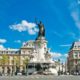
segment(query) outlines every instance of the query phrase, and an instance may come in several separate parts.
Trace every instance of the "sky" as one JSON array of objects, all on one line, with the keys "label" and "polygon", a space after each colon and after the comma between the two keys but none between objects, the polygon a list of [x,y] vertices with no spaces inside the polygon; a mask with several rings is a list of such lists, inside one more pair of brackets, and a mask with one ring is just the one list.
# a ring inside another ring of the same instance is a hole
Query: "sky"
[{"label": "sky", "polygon": [[56,59],[61,58],[62,60],[66,59],[66,57],[71,45],[74,41],[79,41],[80,39],[80,0],[0,0],[0,48],[19,48],[21,47],[23,42],[25,42],[29,40],[35,40],[37,36],[38,32],[38,28],[35,22],[35,17],[39,23],[41,20],[44,25],[45,29],[46,39],[48,42],[48,47],[51,48],[51,51],[54,56],[55,56],[54,59]]}]

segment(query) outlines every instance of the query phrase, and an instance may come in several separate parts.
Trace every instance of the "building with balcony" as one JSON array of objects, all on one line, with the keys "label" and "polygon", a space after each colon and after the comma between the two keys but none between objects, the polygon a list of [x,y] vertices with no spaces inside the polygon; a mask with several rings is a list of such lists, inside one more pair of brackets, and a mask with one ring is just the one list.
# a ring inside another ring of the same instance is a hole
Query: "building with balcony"
[{"label": "building with balcony", "polygon": [[68,55],[67,62],[67,66],[69,73],[73,74],[73,73],[77,72],[78,74],[80,71],[80,41],[76,41],[78,42],[74,42],[71,47]]},{"label": "building with balcony", "polygon": [[25,43],[24,43],[20,49],[13,49],[7,48],[9,49],[3,48],[5,49],[0,49],[0,73],[6,74],[7,73],[12,73],[13,74],[17,72],[15,71],[20,72],[24,70],[25,70],[29,60],[32,58],[32,53],[34,46],[33,45],[33,41],[29,41]]},{"label": "building with balcony", "polygon": [[[50,51],[47,47],[45,43],[42,43],[42,45],[39,45],[41,44],[35,41],[31,40],[29,41],[28,41],[24,43],[23,44],[21,48],[19,49],[9,49],[11,48],[5,49],[7,48],[3,49],[0,49],[0,73],[4,74],[8,74],[6,73],[11,74],[16,74],[23,71],[26,73],[27,71],[27,66],[29,66],[30,71],[31,69],[34,71],[32,72],[35,72],[38,64],[40,64],[40,67],[41,65],[44,70],[44,66],[46,68],[50,68],[51,72],[53,70],[53,74],[55,70],[56,75],[57,74],[57,70],[55,68],[53,69],[51,69],[52,66],[53,68],[55,64],[54,65],[54,61],[51,60],[51,55],[49,51]],[[40,48],[43,47],[45,48]],[[32,66],[34,67],[32,68],[32,67]],[[41,54],[42,53],[44,54]],[[34,65],[36,66],[34,66],[33,65]]]}]

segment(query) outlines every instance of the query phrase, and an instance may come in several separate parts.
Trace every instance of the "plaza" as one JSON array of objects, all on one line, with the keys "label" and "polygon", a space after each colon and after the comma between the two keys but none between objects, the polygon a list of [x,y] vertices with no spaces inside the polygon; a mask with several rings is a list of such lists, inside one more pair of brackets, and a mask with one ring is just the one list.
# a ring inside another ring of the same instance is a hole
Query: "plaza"
[{"label": "plaza", "polygon": [[80,76],[66,75],[56,76],[50,75],[46,76],[48,75],[32,75],[30,76],[2,76],[1,75],[0,80],[80,80]]},{"label": "plaza", "polygon": [[80,80],[80,0],[34,0],[0,0],[0,80]]}]

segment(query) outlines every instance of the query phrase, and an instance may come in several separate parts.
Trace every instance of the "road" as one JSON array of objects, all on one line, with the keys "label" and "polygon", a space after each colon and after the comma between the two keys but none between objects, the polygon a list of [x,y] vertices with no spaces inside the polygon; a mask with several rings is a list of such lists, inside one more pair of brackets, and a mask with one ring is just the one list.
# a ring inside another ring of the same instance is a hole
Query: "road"
[{"label": "road", "polygon": [[48,76],[43,75],[39,75],[35,76],[37,75],[34,75],[30,76],[0,76],[0,80],[80,80],[80,76],[75,76],[69,75],[71,76],[67,75],[68,76],[63,75],[59,76],[47,75]]}]

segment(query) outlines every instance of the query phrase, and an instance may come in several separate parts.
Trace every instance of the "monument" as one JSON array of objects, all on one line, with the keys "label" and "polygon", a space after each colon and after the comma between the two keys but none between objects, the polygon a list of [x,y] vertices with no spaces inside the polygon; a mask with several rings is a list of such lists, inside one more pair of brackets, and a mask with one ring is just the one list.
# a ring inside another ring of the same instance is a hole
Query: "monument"
[{"label": "monument", "polygon": [[45,30],[44,26],[40,20],[40,23],[38,23],[39,31],[37,38],[35,41],[35,48],[37,52],[37,61],[40,62],[45,62],[45,55],[47,47],[47,41],[45,39]]},{"label": "monument", "polygon": [[[51,56],[52,57],[50,53],[50,49],[48,48],[47,47],[47,40],[45,38],[45,30],[44,26],[41,21],[37,24],[39,29],[38,35],[35,41],[34,42],[33,54],[31,55],[33,56],[30,60],[28,67],[28,72],[31,74],[35,72],[36,70],[37,74],[39,72],[45,72],[46,70],[49,71],[50,69],[51,73],[54,73],[54,71],[52,72],[51,68],[54,67],[54,62],[55,61],[51,60]],[[30,67],[30,71],[29,69]],[[32,72],[31,70],[32,68]]]}]

